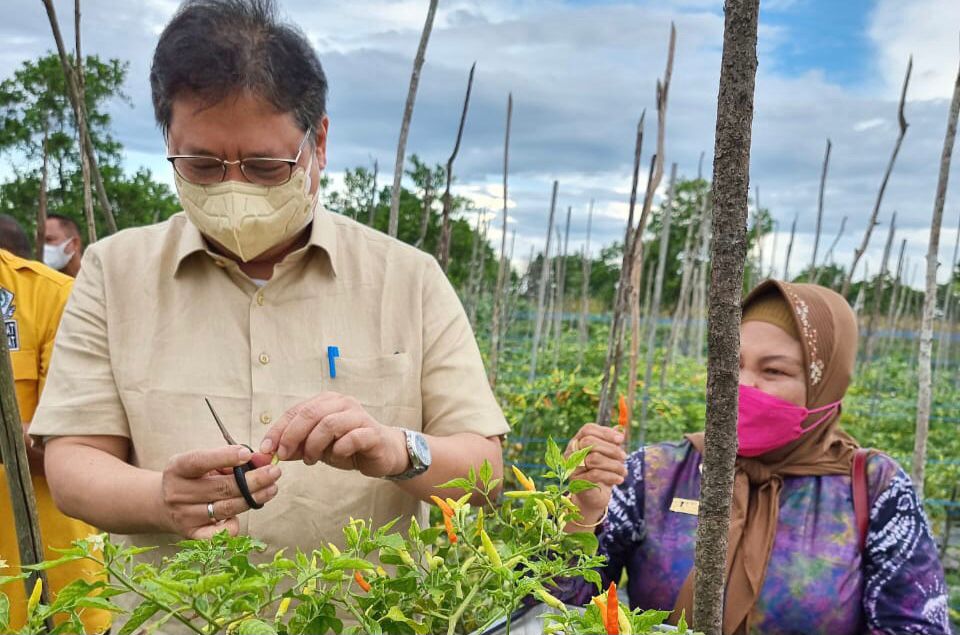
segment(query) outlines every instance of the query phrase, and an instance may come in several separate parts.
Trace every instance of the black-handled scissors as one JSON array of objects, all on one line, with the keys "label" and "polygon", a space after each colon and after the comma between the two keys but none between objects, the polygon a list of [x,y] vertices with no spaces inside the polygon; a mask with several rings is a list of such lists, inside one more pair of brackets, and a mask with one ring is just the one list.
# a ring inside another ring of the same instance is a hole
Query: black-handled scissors
[{"label": "black-handled scissors", "polygon": [[[243,465],[233,467],[233,471],[237,485],[243,497],[249,506],[253,509],[261,509],[264,505],[257,502],[253,497],[249,489],[245,476],[246,472],[257,469],[251,460]],[[237,443],[227,430],[216,412],[209,399],[205,398],[206,403],[226,442],[231,445],[240,445],[253,452],[253,449],[245,444]]]}]

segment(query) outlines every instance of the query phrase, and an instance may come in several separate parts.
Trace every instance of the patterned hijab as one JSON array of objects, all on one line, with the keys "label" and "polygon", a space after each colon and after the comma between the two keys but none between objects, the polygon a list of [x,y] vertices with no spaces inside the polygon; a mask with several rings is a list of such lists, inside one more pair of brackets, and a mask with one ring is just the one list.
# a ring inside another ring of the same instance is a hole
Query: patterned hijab
[{"label": "patterned hijab", "polygon": [[[754,608],[762,589],[778,523],[779,497],[784,477],[849,474],[858,442],[838,428],[840,416],[839,411],[830,419],[796,441],[776,450],[754,458],[737,457],[726,566],[726,590],[722,632],[726,635],[748,634]],[[807,392],[807,409],[813,409],[842,400],[850,383],[855,362],[858,333],[855,315],[844,298],[830,289],[810,284],[795,284],[770,280],[759,285],[743,303],[744,310],[759,299],[778,293],[790,307],[803,350]],[[675,607],[674,621],[683,609],[688,617],[693,615],[694,568],[680,590]],[[686,435],[698,452],[704,453],[704,434]],[[823,415],[815,413],[804,424],[804,428],[811,425]]]}]

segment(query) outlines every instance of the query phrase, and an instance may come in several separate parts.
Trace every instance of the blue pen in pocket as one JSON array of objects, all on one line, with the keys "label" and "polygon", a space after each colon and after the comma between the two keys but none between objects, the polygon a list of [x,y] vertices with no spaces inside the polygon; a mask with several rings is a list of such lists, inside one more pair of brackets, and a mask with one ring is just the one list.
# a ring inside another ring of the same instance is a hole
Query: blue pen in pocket
[{"label": "blue pen in pocket", "polygon": [[329,374],[331,379],[336,379],[336,364],[335,362],[336,358],[340,356],[339,347],[337,346],[327,346],[327,354],[329,370]]}]

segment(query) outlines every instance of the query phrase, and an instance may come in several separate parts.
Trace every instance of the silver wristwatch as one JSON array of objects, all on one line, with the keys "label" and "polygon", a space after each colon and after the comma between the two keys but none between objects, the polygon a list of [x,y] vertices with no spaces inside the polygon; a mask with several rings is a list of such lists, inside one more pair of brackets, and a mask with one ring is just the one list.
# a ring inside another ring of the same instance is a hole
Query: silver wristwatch
[{"label": "silver wristwatch", "polygon": [[431,454],[429,446],[423,434],[412,430],[404,429],[405,440],[408,455],[411,467],[400,474],[385,477],[386,479],[397,481],[410,479],[423,473],[431,466]]}]

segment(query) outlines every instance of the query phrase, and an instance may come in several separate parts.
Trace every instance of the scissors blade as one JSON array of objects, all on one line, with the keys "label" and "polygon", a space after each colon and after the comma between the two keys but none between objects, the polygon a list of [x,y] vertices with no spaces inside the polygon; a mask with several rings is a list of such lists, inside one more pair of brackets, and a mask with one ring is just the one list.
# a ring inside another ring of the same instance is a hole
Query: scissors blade
[{"label": "scissors blade", "polygon": [[226,428],[217,414],[209,399],[205,397],[205,401],[211,413],[223,436],[226,442],[231,445],[238,445]]}]

